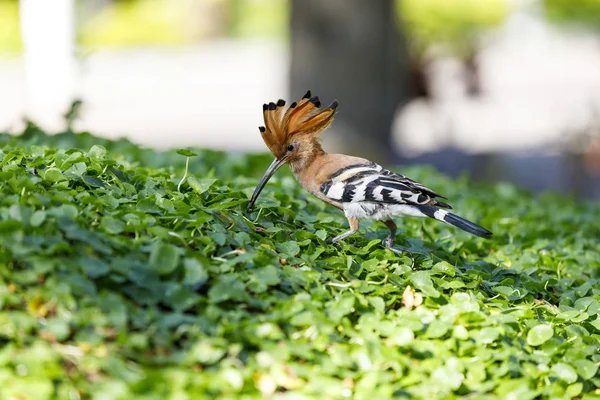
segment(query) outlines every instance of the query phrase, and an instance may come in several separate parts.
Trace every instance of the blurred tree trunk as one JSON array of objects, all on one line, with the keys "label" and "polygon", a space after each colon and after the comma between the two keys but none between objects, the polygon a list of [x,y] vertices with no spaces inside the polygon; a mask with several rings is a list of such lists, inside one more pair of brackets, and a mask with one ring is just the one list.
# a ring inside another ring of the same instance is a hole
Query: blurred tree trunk
[{"label": "blurred tree trunk", "polygon": [[302,96],[309,88],[326,104],[336,98],[341,102],[334,126],[323,137],[326,146],[332,150],[354,154],[381,161],[389,161],[393,153],[389,144],[393,118],[398,107],[410,99],[414,93],[410,85],[410,62],[404,39],[398,28],[393,0],[292,0],[291,25],[291,91],[293,99]]}]

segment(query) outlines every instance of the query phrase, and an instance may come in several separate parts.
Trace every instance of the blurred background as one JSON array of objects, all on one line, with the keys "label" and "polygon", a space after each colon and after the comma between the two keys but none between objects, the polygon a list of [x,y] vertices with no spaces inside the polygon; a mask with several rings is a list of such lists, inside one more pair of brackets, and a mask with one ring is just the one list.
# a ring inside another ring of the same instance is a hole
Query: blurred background
[{"label": "blurred background", "polygon": [[583,198],[600,199],[600,0],[126,0],[0,0],[0,131],[18,133],[28,118],[53,133],[66,129],[64,115],[75,98],[83,101],[72,128],[111,138],[125,137],[141,145],[158,148],[202,147],[241,152],[266,152],[257,128],[262,122],[261,104],[283,98],[291,102],[310,89],[326,104],[336,98],[341,103],[335,125],[323,136],[327,149],[366,157],[388,164],[427,163],[454,177],[466,173],[480,181],[507,180],[535,191],[551,189]]}]

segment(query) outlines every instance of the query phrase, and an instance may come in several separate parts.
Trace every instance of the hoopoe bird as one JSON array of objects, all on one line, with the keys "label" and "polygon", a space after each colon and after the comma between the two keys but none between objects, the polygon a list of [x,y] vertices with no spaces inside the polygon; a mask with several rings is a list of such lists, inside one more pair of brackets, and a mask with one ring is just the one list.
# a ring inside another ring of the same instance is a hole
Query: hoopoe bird
[{"label": "hoopoe bird", "polygon": [[328,241],[333,244],[356,233],[359,228],[359,220],[366,219],[383,221],[390,231],[382,245],[396,253],[404,252],[394,248],[397,227],[392,217],[428,217],[452,225],[477,236],[485,238],[493,235],[487,229],[447,211],[451,206],[439,200],[447,198],[405,176],[392,172],[369,160],[347,155],[326,153],[320,145],[319,136],[332,122],[338,106],[337,100],[321,110],[321,102],[308,91],[300,101],[292,103],[286,110],[284,100],[263,105],[264,126],[259,127],[263,140],[275,158],[259,182],[248,205],[248,211],[251,211],[257,198],[268,181],[279,168],[285,164],[289,164],[297,180],[303,188],[321,200],[342,210],[348,220],[350,229]]}]

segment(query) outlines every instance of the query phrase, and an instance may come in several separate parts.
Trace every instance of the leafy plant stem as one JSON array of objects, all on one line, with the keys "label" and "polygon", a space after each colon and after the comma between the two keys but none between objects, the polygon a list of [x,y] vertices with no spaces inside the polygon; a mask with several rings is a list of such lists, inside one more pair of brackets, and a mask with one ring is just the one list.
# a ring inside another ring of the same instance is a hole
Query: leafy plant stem
[{"label": "leafy plant stem", "polygon": [[180,189],[181,186],[187,177],[189,165],[189,161],[190,157],[188,155],[186,158],[185,169],[184,174],[182,178],[178,184],[177,188],[178,192],[181,192]]}]

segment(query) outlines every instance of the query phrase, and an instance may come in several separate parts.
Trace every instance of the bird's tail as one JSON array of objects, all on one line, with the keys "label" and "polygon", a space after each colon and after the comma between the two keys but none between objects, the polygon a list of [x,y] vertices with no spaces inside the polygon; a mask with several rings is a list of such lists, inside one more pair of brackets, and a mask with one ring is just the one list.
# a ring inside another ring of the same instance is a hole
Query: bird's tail
[{"label": "bird's tail", "polygon": [[492,237],[492,232],[474,223],[452,213],[430,206],[419,206],[420,211],[427,216],[437,220],[454,226],[479,237],[486,238]]}]

